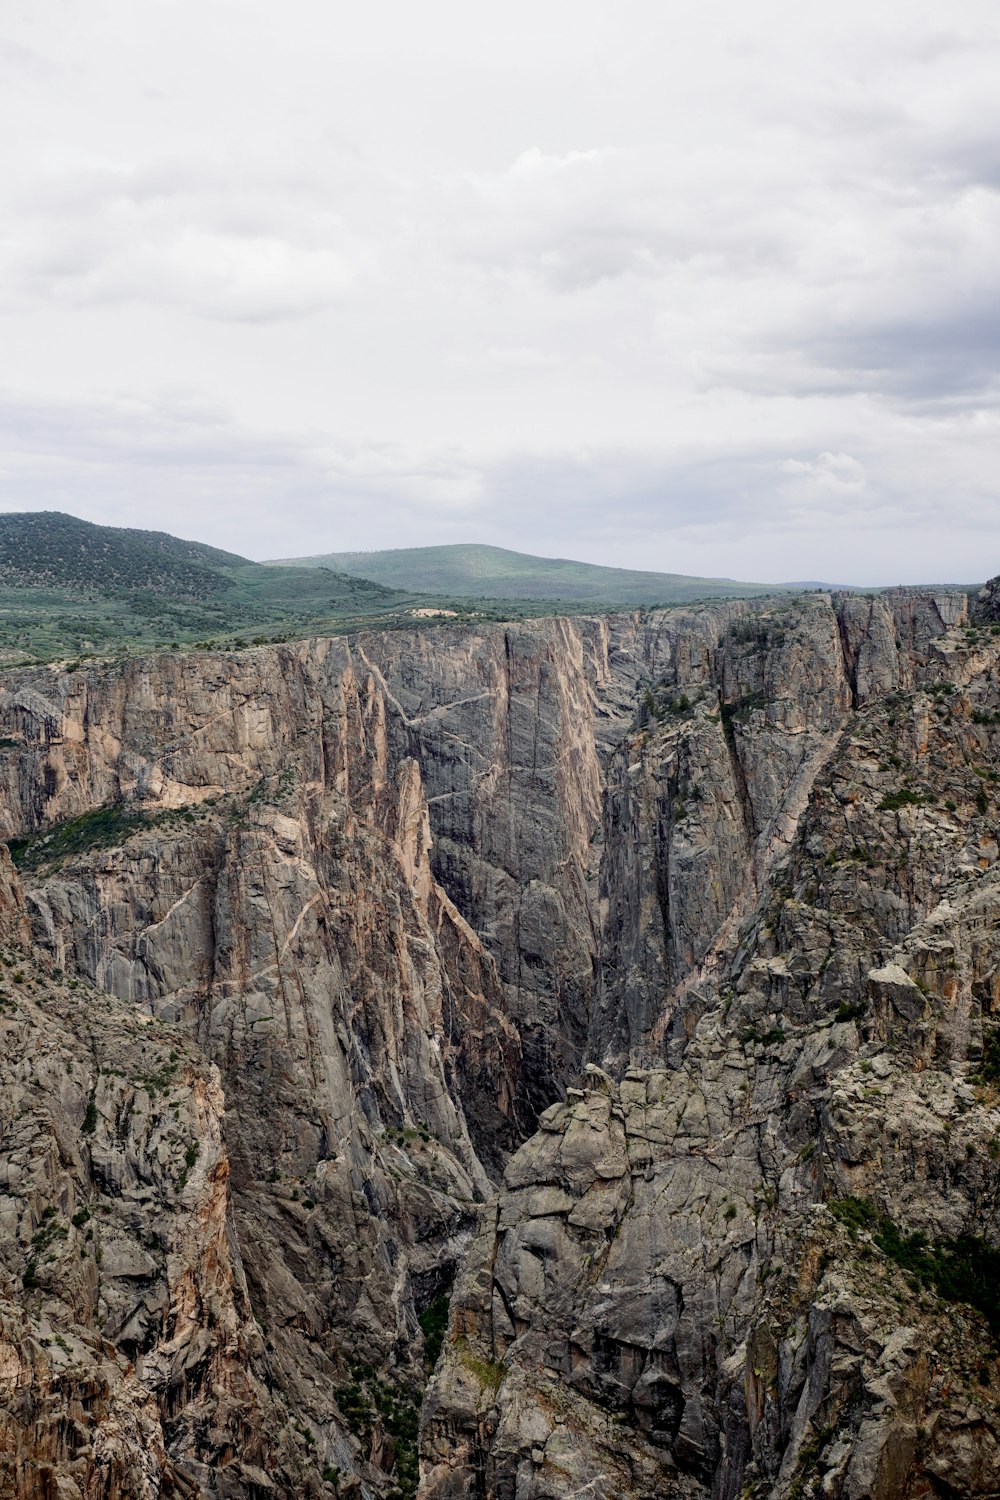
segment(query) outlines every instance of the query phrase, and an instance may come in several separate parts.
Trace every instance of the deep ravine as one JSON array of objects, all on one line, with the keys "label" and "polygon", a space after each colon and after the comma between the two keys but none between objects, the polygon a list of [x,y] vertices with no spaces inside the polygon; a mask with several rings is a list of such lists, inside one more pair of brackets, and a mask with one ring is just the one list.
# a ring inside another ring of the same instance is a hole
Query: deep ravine
[{"label": "deep ravine", "polygon": [[[0,1007],[0,1493],[28,1497],[476,1496],[504,1499],[988,1495],[1000,1491],[995,1283],[1000,1139],[998,744],[1000,704],[992,601],[900,590],[877,598],[816,595],[609,617],[416,631],[7,674],[0,683],[0,823],[20,870],[2,864]],[[448,1318],[433,1376],[424,1360]]]}]

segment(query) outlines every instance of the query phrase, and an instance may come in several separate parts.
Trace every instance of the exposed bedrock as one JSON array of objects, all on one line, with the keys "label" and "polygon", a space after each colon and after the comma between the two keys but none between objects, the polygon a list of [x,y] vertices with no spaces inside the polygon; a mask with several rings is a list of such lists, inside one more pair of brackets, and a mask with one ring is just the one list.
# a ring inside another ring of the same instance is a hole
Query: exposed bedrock
[{"label": "exposed bedrock", "polygon": [[[997,1000],[995,754],[999,636],[968,624],[965,596],[900,591],[875,598],[814,596],[585,620],[405,632],[223,654],[198,653],[7,676],[0,693],[0,832],[19,840],[23,886],[6,874],[5,1070],[20,1081],[4,1117],[6,1174],[0,1450],[18,1494],[84,1495],[413,1493],[425,1343],[418,1317],[454,1285],[445,1344],[421,1409],[422,1493],[428,1497],[852,1496],[987,1495],[1000,1489],[991,1313],[953,1267],[960,1241],[974,1280],[996,1240],[997,1136],[992,1019]],[[112,830],[89,815],[118,803]]]}]

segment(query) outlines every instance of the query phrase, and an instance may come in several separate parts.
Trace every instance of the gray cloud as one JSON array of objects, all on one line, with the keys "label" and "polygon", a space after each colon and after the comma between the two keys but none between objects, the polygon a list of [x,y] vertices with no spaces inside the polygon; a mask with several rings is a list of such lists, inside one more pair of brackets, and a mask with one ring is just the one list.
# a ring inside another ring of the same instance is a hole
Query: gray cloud
[{"label": "gray cloud", "polygon": [[7,75],[11,80],[23,75],[38,80],[50,79],[57,71],[46,57],[31,48],[11,39],[0,38],[0,75]]}]

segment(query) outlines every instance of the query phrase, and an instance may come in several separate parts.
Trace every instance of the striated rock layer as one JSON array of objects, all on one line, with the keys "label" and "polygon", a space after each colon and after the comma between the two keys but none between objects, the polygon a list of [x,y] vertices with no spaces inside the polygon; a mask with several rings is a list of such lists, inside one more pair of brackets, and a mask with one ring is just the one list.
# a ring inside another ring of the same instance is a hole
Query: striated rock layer
[{"label": "striated rock layer", "polygon": [[[421,1496],[545,1500],[557,1497],[990,1495],[1000,1492],[996,1285],[1000,1075],[996,747],[1000,710],[990,593],[970,612],[964,595],[902,591],[876,598],[814,596],[589,620],[424,631],[7,676],[0,693],[0,833],[14,839],[22,880],[0,868],[4,951],[0,1117],[0,1491],[20,1497],[410,1495]],[[448,1326],[429,1386],[426,1361],[450,1291]]]}]

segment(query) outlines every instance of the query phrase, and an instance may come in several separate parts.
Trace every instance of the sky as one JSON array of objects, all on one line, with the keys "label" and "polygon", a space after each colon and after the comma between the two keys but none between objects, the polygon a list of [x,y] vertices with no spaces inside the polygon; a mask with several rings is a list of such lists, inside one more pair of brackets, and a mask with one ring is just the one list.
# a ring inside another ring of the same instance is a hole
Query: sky
[{"label": "sky", "polygon": [[971,582],[1000,571],[1000,9],[995,0],[838,0],[504,0],[365,0],[7,0],[0,16],[0,510],[60,509],[101,523],[161,528],[258,558],[471,541],[616,565],[765,581]]}]

